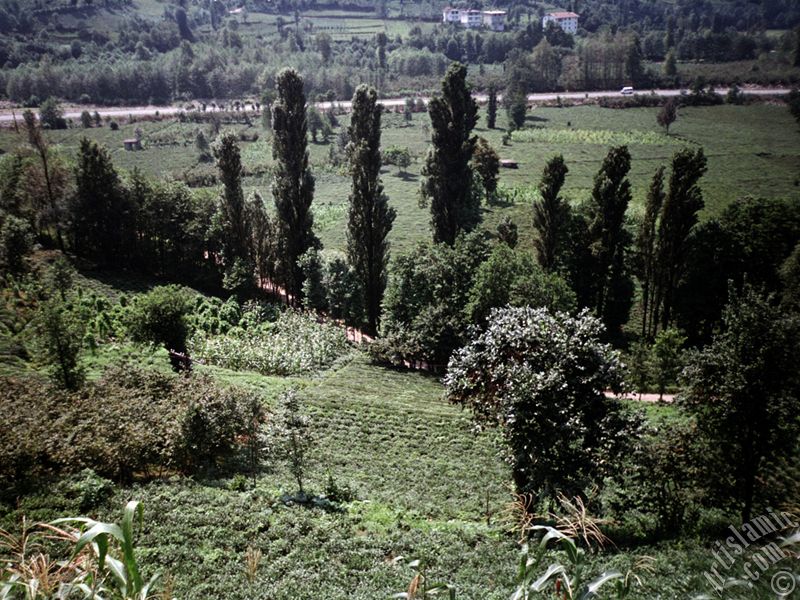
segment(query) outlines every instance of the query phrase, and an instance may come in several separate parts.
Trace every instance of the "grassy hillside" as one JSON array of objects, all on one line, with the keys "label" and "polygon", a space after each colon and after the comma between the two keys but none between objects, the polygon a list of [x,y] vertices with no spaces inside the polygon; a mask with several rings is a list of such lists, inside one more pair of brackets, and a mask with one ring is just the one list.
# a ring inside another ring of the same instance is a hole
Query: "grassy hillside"
[{"label": "grassy hillside", "polygon": [[[260,475],[255,487],[223,474],[213,478],[170,478],[118,489],[92,513],[114,520],[126,498],[137,498],[145,503],[145,526],[138,545],[148,573],[158,568],[167,572],[177,598],[196,599],[213,597],[234,599],[269,598],[277,600],[302,598],[365,599],[386,598],[406,588],[413,572],[392,562],[394,557],[423,558],[430,563],[430,577],[455,583],[459,599],[507,599],[513,589],[518,548],[512,537],[504,533],[503,512],[510,497],[508,471],[495,455],[491,434],[474,435],[467,414],[441,400],[442,388],[436,380],[418,373],[403,373],[372,366],[357,352],[347,364],[314,377],[291,380],[300,386],[318,440],[308,486],[311,491],[322,494],[331,475],[339,486],[351,486],[356,497],[339,512],[294,506],[281,500],[295,490],[289,474],[280,469]],[[676,598],[686,590],[702,590],[706,553],[698,542],[685,541],[621,552],[613,551],[590,558],[593,572],[612,565],[625,571],[644,555],[653,556],[652,573],[644,575],[648,585],[635,598]],[[0,525],[7,528],[25,514],[31,519],[49,519],[76,511],[75,480],[67,480],[39,494],[21,498],[19,506],[0,505]],[[219,379],[262,390],[269,399],[290,381],[213,369]],[[259,548],[264,553],[255,582],[249,584],[244,574],[244,556],[248,547]]]}]

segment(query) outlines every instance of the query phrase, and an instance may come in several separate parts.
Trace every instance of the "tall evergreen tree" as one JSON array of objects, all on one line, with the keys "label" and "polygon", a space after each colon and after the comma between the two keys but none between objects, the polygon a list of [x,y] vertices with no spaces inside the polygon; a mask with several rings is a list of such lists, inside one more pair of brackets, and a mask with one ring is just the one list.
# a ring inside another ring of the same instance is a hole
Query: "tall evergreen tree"
[{"label": "tall evergreen tree", "polygon": [[664,167],[659,167],[653,177],[646,200],[645,213],[637,234],[636,243],[639,275],[642,285],[642,336],[648,338],[656,334],[652,330],[653,320],[651,316],[653,309],[654,281],[657,244],[657,222],[665,196],[664,191]]},{"label": "tall evergreen tree", "polygon": [[596,277],[594,308],[598,317],[602,319],[610,335],[618,334],[620,326],[627,321],[632,300],[633,286],[627,271],[626,254],[632,238],[624,226],[626,211],[631,199],[631,187],[627,177],[632,159],[626,146],[611,148],[594,180],[594,185],[589,206],[589,230]]},{"label": "tall evergreen tree", "polygon": [[658,251],[657,258],[658,280],[655,301],[662,329],[666,329],[670,322],[675,292],[684,266],[687,238],[698,221],[698,213],[704,206],[702,192],[697,183],[707,170],[707,160],[701,147],[696,150],[684,148],[673,156],[668,192],[663,204],[658,233]]},{"label": "tall evergreen tree", "polygon": [[117,174],[108,151],[93,141],[83,138],[80,145],[76,170],[76,188],[71,210],[72,216],[74,247],[77,252],[94,258],[103,262],[115,263],[121,261],[127,251],[131,249],[130,238],[132,216]]},{"label": "tall evergreen tree", "polygon": [[540,199],[533,202],[533,225],[537,235],[534,242],[538,262],[544,270],[550,272],[555,270],[558,246],[569,214],[569,207],[559,194],[568,170],[562,155],[558,155],[549,160],[544,169],[541,181],[539,185]]},{"label": "tall evergreen tree", "polygon": [[220,179],[223,185],[223,192],[219,202],[219,211],[222,233],[222,253],[226,266],[231,266],[237,260],[248,262],[250,258],[250,226],[241,183],[242,169],[240,151],[235,134],[231,132],[225,132],[214,146],[213,150],[219,172]]},{"label": "tall evergreen tree", "polygon": [[311,211],[315,182],[310,170],[307,146],[307,123],[306,100],[303,88],[303,80],[294,69],[286,68],[279,73],[276,80],[278,97],[273,106],[273,157],[275,161],[275,172],[272,190],[276,208],[282,249],[281,258],[281,276],[286,290],[294,299],[295,303],[302,303],[303,273],[297,261],[309,248],[321,246],[313,231],[313,215]]},{"label": "tall evergreen tree", "polygon": [[497,108],[497,90],[495,84],[490,84],[488,91],[487,118],[487,127],[490,129],[494,129],[496,124]]},{"label": "tall evergreen tree", "polygon": [[386,285],[386,269],[389,245],[387,237],[396,216],[395,210],[389,206],[380,178],[381,157],[380,146],[380,129],[382,106],[377,103],[377,91],[373,88],[361,84],[357,89],[352,101],[353,110],[349,130],[350,141],[347,150],[350,161],[350,171],[352,179],[348,219],[347,248],[348,261],[355,272],[361,289],[368,327],[373,334],[377,331],[381,305]]},{"label": "tall evergreen tree", "polygon": [[429,103],[429,112],[433,129],[432,142],[423,171],[425,179],[422,185],[422,196],[430,202],[434,243],[442,242],[453,245],[459,231],[472,231],[480,222],[480,197],[473,193],[470,162],[477,139],[471,133],[477,122],[477,105],[471,96],[469,87],[466,82],[467,70],[465,66],[455,62],[449,68],[442,82],[442,96],[433,98]]}]

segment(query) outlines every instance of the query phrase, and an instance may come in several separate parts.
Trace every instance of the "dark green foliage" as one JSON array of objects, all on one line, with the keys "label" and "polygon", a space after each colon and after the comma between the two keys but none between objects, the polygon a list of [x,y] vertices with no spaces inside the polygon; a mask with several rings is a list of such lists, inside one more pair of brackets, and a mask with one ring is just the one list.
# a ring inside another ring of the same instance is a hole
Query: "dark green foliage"
[{"label": "dark green foliage", "polygon": [[407,147],[391,146],[382,151],[382,156],[381,156],[383,164],[397,165],[398,169],[398,173],[404,173],[407,168],[411,165],[411,156]]},{"label": "dark green foliage", "polygon": [[323,277],[324,267],[322,258],[319,250],[315,248],[311,248],[298,258],[298,262],[303,274],[303,294],[305,306],[310,309],[318,311],[323,311],[327,310],[327,302],[326,291],[323,282]]},{"label": "dark green foliage", "polygon": [[791,113],[800,125],[800,90],[793,88],[787,98],[787,102]]},{"label": "dark green foliage", "polygon": [[171,285],[156,287],[146,294],[138,298],[128,311],[126,319],[129,335],[134,342],[155,346],[162,346],[168,351],[172,368],[176,371],[191,369],[191,363],[188,355],[187,340],[190,332],[187,318],[191,308],[191,299],[187,291],[179,286]]},{"label": "dark green foliage", "polygon": [[500,222],[497,227],[497,236],[500,242],[505,244],[512,249],[516,247],[518,240],[518,230],[517,226],[507,214]]},{"label": "dark green foliage", "polygon": [[80,117],[81,124],[84,129],[92,128],[92,118],[90,114],[87,110],[83,110]]},{"label": "dark green foliage", "polygon": [[28,222],[13,215],[0,213],[0,272],[20,273],[25,270],[25,257],[31,252],[34,240],[30,226]]},{"label": "dark green foliage", "polygon": [[627,264],[627,254],[631,241],[631,235],[625,228],[625,214],[631,199],[631,187],[627,176],[630,169],[630,154],[626,146],[611,148],[604,160],[600,170],[595,177],[591,200],[588,205],[588,226],[596,278],[593,306],[595,312],[602,320],[611,336],[617,335],[622,325],[627,322],[632,301],[633,287]]},{"label": "dark green foliage", "polygon": [[521,91],[515,90],[509,92],[508,109],[507,108],[510,128],[513,129],[520,129],[524,126],[527,109],[527,97],[525,93]]},{"label": "dark green foliage", "polygon": [[311,135],[312,139],[315,144],[318,142],[318,134],[323,129],[324,123],[319,110],[312,106],[307,109],[307,122],[309,131]]},{"label": "dark green foliage", "polygon": [[248,220],[251,235],[249,252],[257,274],[259,285],[264,285],[268,282],[275,283],[276,277],[276,266],[278,262],[278,243],[275,219],[269,215],[265,201],[260,194],[256,193],[248,198],[247,203]]},{"label": "dark green foliage", "polygon": [[793,203],[776,200],[745,198],[730,205],[718,219],[710,220],[697,226],[688,240],[684,272],[676,294],[674,321],[690,338],[691,343],[704,343],[708,341],[727,301],[729,280],[739,289],[745,279],[772,292],[781,290],[780,268],[800,238],[800,207]]},{"label": "dark green foliage", "polygon": [[185,184],[178,182],[154,182],[149,180],[135,168],[126,182],[126,194],[136,215],[136,233],[134,247],[137,260],[130,265],[147,273],[174,281],[181,281],[220,289],[220,267],[216,260],[219,250],[216,242],[219,228],[213,217],[217,211],[217,203],[212,196],[203,194],[194,195]]},{"label": "dark green foliage", "polygon": [[42,126],[49,129],[65,129],[67,126],[66,121],[63,116],[63,111],[55,98],[50,97],[41,104],[39,117]]},{"label": "dark green foliage", "polygon": [[472,161],[472,168],[479,178],[488,202],[493,203],[497,191],[500,163],[499,155],[483,137],[479,137],[475,146]]},{"label": "dark green foliage", "polygon": [[[42,133],[39,123],[32,111],[26,110],[23,114],[25,129],[30,146],[34,149],[39,158],[42,168],[42,176],[46,193],[45,201],[49,210],[46,213],[46,218],[42,219],[44,228],[53,225],[56,233],[56,240],[60,249],[64,252],[65,246],[62,231],[63,210],[62,206],[63,202],[62,191],[59,181],[60,170],[52,159],[49,146]],[[28,177],[32,176],[29,171]]]},{"label": "dark green foliage", "polygon": [[666,58],[663,65],[663,74],[667,77],[675,77],[677,74],[677,62],[675,52],[671,49],[667,54]]},{"label": "dark green foliage", "polygon": [[698,220],[698,214],[704,206],[702,192],[697,183],[707,170],[707,161],[701,147],[694,151],[687,149],[680,150],[673,157],[668,191],[662,206],[658,229],[657,272],[654,306],[655,320],[660,320],[661,329],[666,329],[671,322],[676,290],[683,273],[686,257],[687,240]]},{"label": "dark green foliage", "polygon": [[58,297],[46,300],[39,306],[35,320],[36,334],[34,345],[39,362],[48,368],[51,377],[55,384],[66,390],[76,390],[82,385],[84,378],[84,368],[81,361],[81,356],[85,328],[85,324],[74,306]]},{"label": "dark green foliage", "polygon": [[278,407],[274,416],[270,421],[270,435],[276,456],[285,460],[291,473],[297,484],[300,495],[304,495],[303,481],[312,459],[311,453],[314,443],[310,418],[301,412],[301,406],[297,391],[293,389],[283,392],[278,401]]},{"label": "dark green foliage", "polygon": [[[800,429],[800,383],[796,360],[799,351],[800,323],[795,316],[786,316],[776,307],[773,296],[766,296],[747,283],[740,293],[732,293],[723,314],[721,330],[714,336],[711,344],[692,359],[685,373],[686,394],[683,405],[694,415],[707,448],[704,458],[714,478],[711,483],[722,498],[729,499],[741,513],[743,523],[749,521],[754,509],[768,506],[773,499],[764,483],[765,470],[776,465],[781,458],[793,456],[797,448]],[[771,473],[779,479],[787,473]]]},{"label": "dark green foliage", "polygon": [[25,476],[58,472],[78,472],[89,467],[102,476],[129,481],[136,474],[153,474],[162,469],[177,469],[187,472],[210,466],[233,452],[247,426],[249,396],[237,390],[218,386],[207,377],[167,375],[129,365],[108,369],[97,382],[86,384],[80,392],[69,393],[29,379],[5,379],[0,387],[1,410],[0,445],[0,479],[20,481]]},{"label": "dark green foliage", "polygon": [[683,349],[686,339],[679,331],[673,328],[661,330],[656,336],[651,351],[651,366],[653,377],[658,389],[659,399],[663,399],[663,395],[666,391],[667,386],[676,383],[677,378],[683,366]]},{"label": "dark green foliage", "polygon": [[555,270],[558,257],[563,247],[566,229],[570,215],[570,207],[560,195],[560,191],[565,179],[568,169],[562,156],[558,155],[549,160],[545,167],[539,186],[540,198],[533,202],[533,225],[536,235],[534,246],[539,264],[546,271],[550,272]]},{"label": "dark green foliage", "polygon": [[215,144],[213,150],[223,187],[223,193],[220,199],[218,212],[222,257],[225,264],[224,287],[242,297],[246,296],[253,289],[253,274],[254,268],[250,250],[252,242],[250,215],[245,201],[241,183],[242,171],[240,152],[235,134],[227,131]]},{"label": "dark green foliage", "polygon": [[553,500],[560,491],[571,497],[585,494],[595,482],[599,484],[630,441],[627,420],[616,401],[605,398],[603,390],[619,388],[622,381],[622,364],[610,347],[599,342],[602,331],[602,323],[583,312],[577,319],[562,313],[552,314],[546,309],[506,308],[494,311],[485,331],[456,353],[450,361],[445,381],[448,399],[471,409],[475,420],[482,425],[499,425],[504,438],[517,492],[533,494],[541,500]]},{"label": "dark green foliage", "polygon": [[494,129],[496,125],[497,109],[497,90],[495,84],[490,84],[488,92],[487,117],[487,127],[490,129]]},{"label": "dark green foliage", "polygon": [[381,328],[384,339],[370,347],[379,358],[393,362],[408,360],[424,360],[441,367],[445,364],[453,350],[464,343],[468,324],[464,313],[477,270],[488,254],[486,243],[478,233],[460,236],[453,247],[443,244],[419,244],[413,252],[397,257],[393,263],[384,301],[384,315]]},{"label": "dark green foliage", "polygon": [[367,325],[372,333],[377,332],[383,295],[386,287],[386,268],[389,257],[389,244],[387,238],[396,216],[395,210],[389,206],[380,178],[381,157],[380,140],[381,107],[377,102],[377,94],[373,87],[359,86],[353,98],[353,112],[349,129],[350,142],[347,147],[352,181],[349,202],[347,240],[347,256],[358,281],[361,303],[366,312]]},{"label": "dark green foliage", "polygon": [[637,273],[642,285],[642,336],[652,338],[657,321],[654,313],[658,307],[654,305],[656,268],[657,238],[657,224],[665,196],[663,187],[664,183],[664,167],[658,167],[649,188],[645,206],[645,213],[639,227],[636,239],[637,261]]},{"label": "dark green foliage", "polygon": [[697,526],[698,512],[707,500],[707,484],[702,466],[703,458],[703,443],[698,437],[697,427],[693,423],[680,420],[670,423],[663,427],[649,428],[636,444],[620,482],[622,486],[615,499],[609,503],[612,510],[619,515],[642,513],[655,516],[657,533],[665,536],[680,534],[688,525]]},{"label": "dark green foliage", "polygon": [[800,241],[798,241],[792,252],[781,265],[779,273],[783,287],[782,298],[782,306],[795,312],[800,312]]},{"label": "dark green foliage", "polygon": [[178,7],[175,12],[175,20],[178,27],[179,34],[182,39],[190,42],[194,42],[194,36],[189,26],[186,11],[183,7]]},{"label": "dark green foliage", "polygon": [[329,261],[325,268],[323,283],[327,298],[327,307],[329,316],[337,320],[342,320],[346,323],[358,324],[363,320],[364,308],[358,277],[347,261],[337,257]]},{"label": "dark green foliage", "polygon": [[657,121],[660,126],[664,128],[666,133],[669,134],[669,129],[673,122],[674,123],[677,118],[677,102],[672,99],[668,99],[663,105],[657,115]]},{"label": "dark green foliage", "polygon": [[223,185],[223,192],[219,204],[219,211],[222,233],[222,259],[232,264],[236,259],[249,259],[249,249],[250,233],[244,196],[241,184],[242,168],[240,152],[235,134],[231,132],[225,132],[214,145],[213,151],[219,173],[219,178]]},{"label": "dark green foliage", "polygon": [[544,307],[553,312],[561,311],[568,312],[575,310],[575,295],[558,275],[545,273],[536,265],[532,256],[528,252],[510,249],[505,243],[495,247],[488,259],[479,266],[469,296],[469,301],[466,307],[466,315],[470,322],[481,325],[485,323],[493,308],[501,308],[507,305],[520,307],[525,306],[536,308]]},{"label": "dark green foliage", "polygon": [[472,191],[472,176],[470,164],[477,139],[471,133],[477,122],[477,105],[466,82],[467,67],[455,62],[449,68],[442,82],[442,96],[432,98],[428,105],[432,128],[432,142],[423,171],[422,196],[430,202],[434,243],[442,242],[453,245],[459,232],[469,232],[480,223],[480,198]]},{"label": "dark green foliage", "polygon": [[75,175],[76,179],[76,189],[71,205],[73,246],[76,252],[107,264],[118,264],[125,259],[132,245],[134,212],[122,187],[108,151],[93,141],[83,138],[81,142]]},{"label": "dark green foliage", "polygon": [[272,190],[276,208],[282,250],[280,275],[288,294],[292,296],[295,302],[302,302],[303,275],[298,263],[299,257],[312,247],[319,247],[319,242],[313,231],[313,216],[311,209],[314,191],[314,179],[310,171],[307,147],[307,130],[306,101],[301,77],[292,69],[284,69],[278,75],[276,81],[278,97],[272,108],[273,116],[273,155],[275,166]]}]

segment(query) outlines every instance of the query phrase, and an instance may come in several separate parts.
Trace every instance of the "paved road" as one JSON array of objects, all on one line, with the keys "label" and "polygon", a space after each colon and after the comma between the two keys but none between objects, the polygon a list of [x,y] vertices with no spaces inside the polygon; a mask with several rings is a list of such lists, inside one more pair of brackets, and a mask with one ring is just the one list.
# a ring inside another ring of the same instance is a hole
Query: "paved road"
[{"label": "paved road", "polygon": [[[130,106],[109,108],[99,107],[67,107],[64,114],[65,118],[69,119],[78,120],[83,110],[97,111],[103,117],[153,116],[157,114],[166,115],[174,115],[186,110],[185,106]],[[555,100],[559,98],[566,100],[596,99],[607,97],[620,97],[619,89],[605,91],[550,93],[530,94],[527,99],[532,103]],[[751,95],[783,95],[789,92],[789,88],[742,88],[743,93]],[[12,122],[16,115],[17,120],[21,122],[21,115],[22,109],[14,110],[6,108],[0,110],[0,123],[7,123]],[[653,93],[666,97],[672,97],[681,95],[681,89],[658,89],[654,90],[641,90],[642,95]],[[344,110],[350,110],[351,101],[331,102],[322,102],[314,104],[321,109],[329,109],[332,105]],[[406,98],[391,98],[380,100],[383,105],[389,108],[403,106]],[[475,98],[480,103],[487,103],[487,96],[483,94],[476,94]],[[723,95],[727,93],[728,88],[717,88],[717,92]],[[427,102],[430,98],[423,96],[418,96]]]},{"label": "paved road", "polygon": [[618,396],[609,390],[604,393],[607,398],[616,398],[618,397],[623,399],[653,403],[663,402],[666,403],[673,403],[675,399],[675,395],[671,394],[664,394],[662,399],[659,394],[649,393],[644,393],[640,394],[636,393],[629,393]]}]

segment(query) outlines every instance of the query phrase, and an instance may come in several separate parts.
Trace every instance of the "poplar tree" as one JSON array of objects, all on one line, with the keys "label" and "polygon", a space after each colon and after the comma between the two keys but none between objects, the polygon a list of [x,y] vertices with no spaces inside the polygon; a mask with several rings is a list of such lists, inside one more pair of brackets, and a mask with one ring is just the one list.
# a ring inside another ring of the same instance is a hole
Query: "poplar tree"
[{"label": "poplar tree", "polygon": [[306,100],[303,88],[303,80],[294,69],[286,68],[278,74],[276,82],[278,97],[272,108],[273,116],[273,158],[275,162],[275,172],[272,189],[277,215],[282,250],[281,263],[281,276],[287,293],[294,298],[295,303],[302,303],[303,274],[297,260],[310,248],[317,248],[321,245],[313,232],[313,215],[311,211],[315,182],[310,170],[308,153]]},{"label": "poplar tree", "polygon": [[595,277],[594,309],[598,317],[602,319],[609,333],[614,336],[627,320],[632,301],[633,285],[626,268],[626,254],[632,237],[624,228],[625,214],[631,199],[631,186],[627,177],[632,162],[627,146],[618,146],[610,149],[595,177],[592,195],[589,205],[589,230]]},{"label": "poplar tree", "polygon": [[387,238],[396,216],[395,210],[389,206],[380,178],[381,158],[380,144],[381,134],[380,130],[382,106],[377,103],[377,93],[375,88],[359,85],[352,100],[353,109],[350,126],[348,130],[350,141],[347,147],[352,181],[349,202],[347,241],[348,260],[357,277],[370,332],[374,334],[377,330],[382,300],[387,281],[386,270],[389,254],[389,243]]},{"label": "poplar tree", "polygon": [[652,315],[654,308],[653,296],[654,296],[657,242],[657,222],[665,196],[664,191],[664,166],[658,168],[651,182],[646,200],[645,213],[637,233],[636,246],[638,257],[639,276],[642,283],[642,336],[646,338],[652,337],[655,333],[652,329],[654,319]]},{"label": "poplar tree", "polygon": [[236,260],[249,261],[250,255],[249,247],[250,241],[250,231],[248,213],[241,184],[242,170],[240,151],[235,134],[231,132],[225,132],[213,148],[220,179],[223,185],[223,192],[219,202],[219,209],[222,232],[222,252],[226,267],[233,265]]},{"label": "poplar tree", "polygon": [[562,155],[558,155],[549,160],[544,169],[541,181],[539,185],[540,198],[533,203],[533,225],[537,235],[534,241],[534,246],[539,264],[546,271],[551,272],[555,269],[558,247],[566,226],[569,215],[569,206],[559,194],[568,170]]},{"label": "poplar tree", "polygon": [[495,84],[490,84],[488,91],[487,118],[487,127],[490,129],[494,129],[496,124],[497,106],[497,92]]},{"label": "poplar tree", "polygon": [[480,197],[473,193],[470,163],[477,139],[471,133],[477,122],[477,107],[466,82],[467,68],[459,63],[453,63],[449,68],[442,82],[442,96],[431,99],[428,106],[432,125],[432,143],[423,170],[424,180],[421,191],[423,197],[430,202],[434,243],[444,242],[452,246],[458,233],[462,231],[469,232],[480,223]]},{"label": "poplar tree", "polygon": [[655,301],[662,329],[666,329],[670,322],[675,292],[681,276],[686,258],[687,239],[698,220],[698,213],[704,208],[704,201],[698,182],[707,170],[707,160],[702,149],[692,150],[685,147],[673,156],[668,192],[663,204],[658,231],[658,250],[657,257],[658,281]]}]

